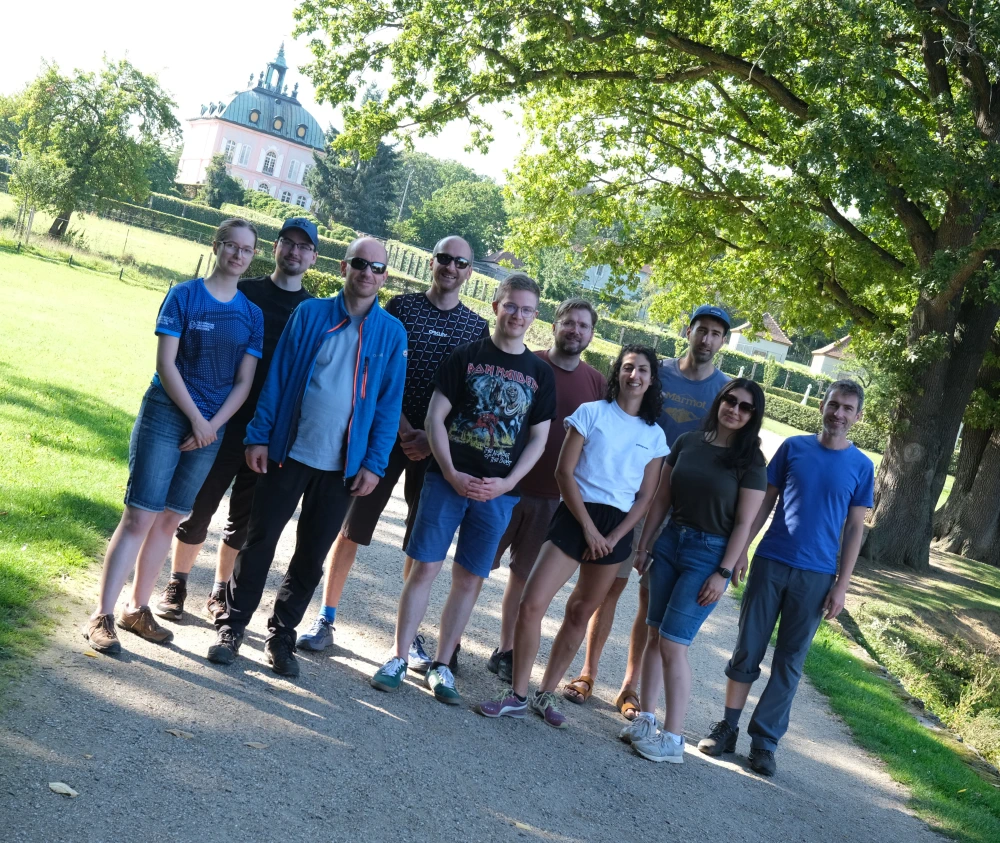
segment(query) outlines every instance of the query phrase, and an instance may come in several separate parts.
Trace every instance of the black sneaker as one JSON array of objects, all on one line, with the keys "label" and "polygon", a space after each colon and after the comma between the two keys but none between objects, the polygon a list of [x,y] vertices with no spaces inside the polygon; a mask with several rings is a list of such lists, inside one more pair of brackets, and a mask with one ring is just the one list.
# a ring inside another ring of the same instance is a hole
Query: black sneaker
[{"label": "black sneaker", "polygon": [[183,613],[186,596],[186,582],[178,579],[170,579],[167,584],[160,599],[153,607],[154,614],[160,617],[176,621],[180,620]]},{"label": "black sneaker", "polygon": [[453,674],[457,674],[458,670],[458,655],[461,649],[461,645],[462,644],[458,643],[449,662],[449,668]]},{"label": "black sneaker", "polygon": [[279,634],[268,639],[265,643],[264,649],[266,657],[274,672],[280,675],[290,677],[298,677],[300,673],[299,664],[294,654],[295,645],[293,640]]},{"label": "black sneaker", "polygon": [[487,667],[490,672],[496,674],[505,683],[510,684],[512,680],[512,651],[500,651],[498,647],[493,652],[489,660]]},{"label": "black sneaker", "polygon": [[773,751],[761,748],[751,748],[748,757],[748,762],[751,769],[761,775],[766,776],[773,776],[776,771],[776,764],[775,755]]},{"label": "black sneaker", "polygon": [[710,735],[698,742],[698,748],[702,753],[712,756],[719,756],[724,753],[731,753],[735,751],[739,731],[738,727],[734,728],[727,721],[723,720],[712,724],[710,728]]},{"label": "black sneaker", "polygon": [[214,663],[226,665],[232,664],[235,660],[243,639],[242,633],[237,633],[228,628],[223,628],[218,633],[216,643],[211,646],[208,651],[208,660]]}]

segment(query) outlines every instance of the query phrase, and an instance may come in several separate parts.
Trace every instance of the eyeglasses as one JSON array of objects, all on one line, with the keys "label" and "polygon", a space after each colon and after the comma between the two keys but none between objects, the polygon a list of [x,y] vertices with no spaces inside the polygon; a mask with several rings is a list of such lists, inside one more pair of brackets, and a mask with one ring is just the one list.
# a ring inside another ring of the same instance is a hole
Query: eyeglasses
[{"label": "eyeglasses", "polygon": [[254,255],[256,249],[248,247],[241,247],[237,243],[230,241],[217,241],[220,246],[230,253],[238,253],[240,257],[249,257]]},{"label": "eyeglasses", "polygon": [[561,325],[567,329],[570,330],[592,331],[594,327],[591,323],[578,322],[573,320],[558,320]]},{"label": "eyeglasses", "polygon": [[520,312],[521,316],[526,319],[533,317],[537,313],[536,308],[528,307],[519,307],[515,304],[511,302],[504,302],[501,306],[505,313],[512,316]]},{"label": "eyeglasses", "polygon": [[295,251],[308,252],[315,251],[315,246],[311,243],[300,243],[284,237],[279,237],[278,241],[282,246],[290,251]]},{"label": "eyeglasses", "polygon": [[470,260],[462,257],[456,257],[446,253],[438,253],[433,256],[437,262],[443,266],[447,267],[453,262],[454,262],[456,269],[463,270],[469,267],[471,264]]},{"label": "eyeglasses", "polygon": [[348,262],[351,267],[356,270],[363,271],[367,268],[370,268],[373,275],[381,275],[387,273],[387,264],[383,262],[374,262],[358,257],[353,257]]},{"label": "eyeglasses", "polygon": [[754,404],[745,401],[741,401],[731,393],[728,393],[722,396],[722,401],[731,408],[738,408],[739,412],[744,413],[752,413],[756,410]]}]

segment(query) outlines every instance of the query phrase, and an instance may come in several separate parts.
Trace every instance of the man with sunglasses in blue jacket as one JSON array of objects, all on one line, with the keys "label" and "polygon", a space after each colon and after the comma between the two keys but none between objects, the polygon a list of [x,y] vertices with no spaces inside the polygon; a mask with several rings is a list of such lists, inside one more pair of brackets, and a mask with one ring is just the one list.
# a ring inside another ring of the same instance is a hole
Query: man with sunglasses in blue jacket
[{"label": "man with sunglasses in blue jacket", "polygon": [[296,630],[322,577],[323,563],[354,498],[369,494],[385,472],[399,423],[407,356],[406,332],[401,323],[380,307],[376,296],[387,278],[387,256],[383,244],[371,237],[352,241],[341,264],[344,288],[335,298],[309,300],[298,307],[282,334],[245,440],[247,465],[261,475],[256,487],[245,544],[236,558],[234,575],[226,594],[226,611],[216,619],[217,642],[209,648],[208,659],[223,665],[235,661],[246,627],[260,603],[280,535],[302,499],[294,552],[269,619],[264,654],[275,673],[296,677],[300,668],[294,655]]}]

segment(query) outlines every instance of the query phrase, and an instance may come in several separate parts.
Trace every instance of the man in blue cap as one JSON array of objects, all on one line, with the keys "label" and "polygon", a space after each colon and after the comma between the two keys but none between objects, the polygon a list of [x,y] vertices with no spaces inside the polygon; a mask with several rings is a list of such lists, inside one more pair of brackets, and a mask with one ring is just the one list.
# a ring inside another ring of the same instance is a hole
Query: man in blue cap
[{"label": "man in blue cap", "polygon": [[295,217],[286,220],[272,248],[276,266],[270,276],[242,278],[237,286],[264,314],[263,356],[258,363],[249,397],[228,423],[216,460],[197,497],[190,515],[177,529],[173,543],[171,575],[163,593],[153,609],[157,616],[173,620],[181,620],[187,593],[187,580],[206,538],[210,523],[226,492],[232,486],[227,523],[218,550],[214,584],[206,605],[207,612],[214,617],[224,610],[226,584],[232,576],[235,559],[245,539],[258,475],[246,464],[244,439],[247,425],[253,416],[279,339],[292,313],[300,302],[313,297],[302,287],[303,274],[315,264],[319,243],[316,225],[308,218]]},{"label": "man in blue cap", "polygon": [[[666,359],[660,362],[659,372],[663,393],[663,410],[657,422],[664,430],[669,448],[682,433],[698,428],[719,391],[731,379],[714,365],[713,359],[723,346],[731,326],[729,317],[723,309],[715,305],[705,304],[695,309],[686,332],[688,347],[683,357]],[[588,626],[586,655],[581,675],[567,685],[563,695],[572,702],[584,702],[593,688],[601,655],[613,624],[617,603],[627,584],[635,555],[620,567],[619,575],[604,602],[593,615]],[[647,633],[646,617],[648,608],[649,593],[645,575],[640,582],[638,610],[632,627],[626,673],[615,704],[627,719],[632,720],[639,713],[638,680]]]}]

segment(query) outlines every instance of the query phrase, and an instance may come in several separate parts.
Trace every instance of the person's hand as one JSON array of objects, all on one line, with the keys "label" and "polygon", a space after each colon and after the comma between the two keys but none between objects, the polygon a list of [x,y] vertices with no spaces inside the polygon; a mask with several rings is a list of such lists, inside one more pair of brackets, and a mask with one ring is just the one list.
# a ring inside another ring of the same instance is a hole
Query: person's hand
[{"label": "person's hand", "polygon": [[495,478],[485,478],[481,480],[477,491],[479,495],[474,499],[482,501],[488,501],[500,496],[508,493],[512,487],[506,478]]},{"label": "person's hand", "polygon": [[726,586],[726,579],[717,573],[712,573],[703,584],[699,592],[697,599],[697,604],[703,607],[716,603],[721,598]]},{"label": "person's hand", "polygon": [[645,573],[650,568],[652,561],[652,555],[650,551],[643,549],[638,549],[635,553],[633,565],[634,568],[640,575]]},{"label": "person's hand", "polygon": [[267,473],[268,453],[268,445],[251,445],[246,448],[246,460],[247,464],[254,472],[262,474]]},{"label": "person's hand", "polygon": [[400,432],[400,446],[406,456],[413,461],[418,461],[430,456],[431,452],[428,439],[425,431],[414,429],[408,432]]},{"label": "person's hand", "polygon": [[835,583],[828,593],[824,601],[823,607],[824,617],[827,620],[832,620],[843,610],[846,598],[846,586],[842,587],[839,583]]},{"label": "person's hand", "polygon": [[614,546],[609,542],[607,538],[594,529],[584,528],[584,537],[587,544],[587,548],[583,554],[583,561],[595,561],[608,555],[613,551]]},{"label": "person's hand", "polygon": [[199,416],[200,417],[192,422],[192,432],[182,442],[180,446],[180,451],[189,451],[205,447],[216,441],[217,437],[217,428],[210,422]]},{"label": "person's hand", "polygon": [[452,471],[451,473],[443,475],[459,496],[480,500],[482,482],[480,479],[464,473],[456,471]]},{"label": "person's hand", "polygon": [[371,493],[378,483],[380,478],[375,474],[362,466],[355,477],[351,487],[351,496],[365,496]]},{"label": "person's hand", "polygon": [[742,583],[745,577],[749,564],[748,557],[745,551],[739,557],[733,570],[731,581],[734,585],[738,585]]}]

